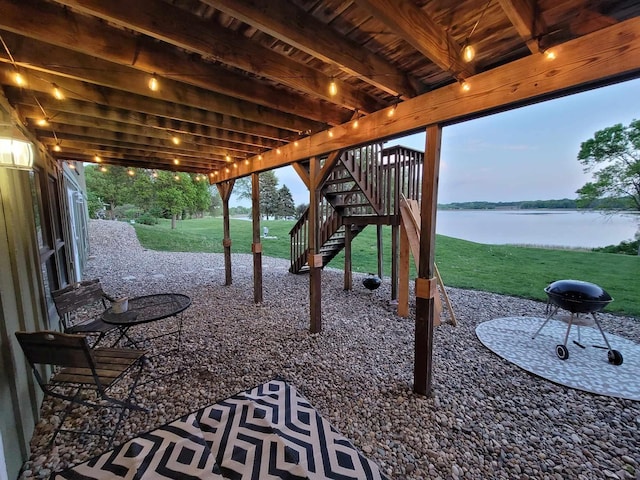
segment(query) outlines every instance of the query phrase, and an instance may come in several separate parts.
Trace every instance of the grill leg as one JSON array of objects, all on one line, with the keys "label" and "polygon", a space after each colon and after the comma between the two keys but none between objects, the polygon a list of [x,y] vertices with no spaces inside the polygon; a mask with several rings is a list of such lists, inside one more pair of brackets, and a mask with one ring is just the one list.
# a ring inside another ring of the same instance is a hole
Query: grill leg
[{"label": "grill leg", "polygon": [[570,319],[569,322],[565,336],[564,341],[564,345],[566,348],[568,340],[568,339],[571,329],[573,322],[574,314],[573,311],[570,315]]},{"label": "grill leg", "polygon": [[536,339],[535,338],[548,322],[551,318],[552,316],[556,314],[559,308],[558,306],[555,306],[553,310],[551,311],[550,305],[548,302],[546,309],[547,316],[544,322],[543,323],[534,334],[533,333],[532,339]]},{"label": "grill leg", "polygon": [[601,327],[596,315],[595,312],[591,312],[592,316],[604,340],[608,350],[611,353],[612,349],[604,332]]}]

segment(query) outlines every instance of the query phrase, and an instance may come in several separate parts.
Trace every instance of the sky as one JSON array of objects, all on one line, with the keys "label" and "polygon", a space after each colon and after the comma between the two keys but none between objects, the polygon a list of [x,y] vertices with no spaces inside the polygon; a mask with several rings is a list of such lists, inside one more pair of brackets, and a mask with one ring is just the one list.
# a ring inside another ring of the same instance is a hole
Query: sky
[{"label": "sky", "polygon": [[[576,190],[591,179],[577,159],[581,143],[593,137],[595,132],[618,123],[627,125],[634,119],[640,118],[640,78],[618,84],[564,97],[445,127],[442,136],[440,175],[438,193],[438,203],[477,201],[514,201],[577,198]],[[295,204],[308,203],[308,191],[291,166],[275,170],[280,186],[285,185],[291,190]],[[417,134],[389,141],[386,146],[398,144],[424,151],[425,134]],[[249,201],[232,197],[229,205],[250,205]]]}]

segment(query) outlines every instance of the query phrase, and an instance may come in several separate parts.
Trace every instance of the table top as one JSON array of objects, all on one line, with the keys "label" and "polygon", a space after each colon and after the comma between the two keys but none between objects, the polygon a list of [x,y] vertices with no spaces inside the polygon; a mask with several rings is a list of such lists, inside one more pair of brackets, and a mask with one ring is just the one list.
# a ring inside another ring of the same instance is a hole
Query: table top
[{"label": "table top", "polygon": [[190,306],[191,300],[189,296],[183,294],[173,293],[162,293],[130,298],[128,301],[128,311],[121,313],[114,313],[111,307],[104,311],[102,315],[102,320],[106,323],[117,325],[135,325],[158,320],[177,315]]}]

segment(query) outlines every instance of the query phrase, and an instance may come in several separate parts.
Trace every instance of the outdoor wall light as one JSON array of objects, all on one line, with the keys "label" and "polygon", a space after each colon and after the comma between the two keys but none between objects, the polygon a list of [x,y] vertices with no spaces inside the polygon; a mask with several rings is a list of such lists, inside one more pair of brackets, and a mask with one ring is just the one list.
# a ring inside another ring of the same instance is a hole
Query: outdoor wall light
[{"label": "outdoor wall light", "polygon": [[11,168],[25,170],[31,170],[33,165],[33,152],[32,145],[16,127],[10,124],[0,124],[0,167]]}]

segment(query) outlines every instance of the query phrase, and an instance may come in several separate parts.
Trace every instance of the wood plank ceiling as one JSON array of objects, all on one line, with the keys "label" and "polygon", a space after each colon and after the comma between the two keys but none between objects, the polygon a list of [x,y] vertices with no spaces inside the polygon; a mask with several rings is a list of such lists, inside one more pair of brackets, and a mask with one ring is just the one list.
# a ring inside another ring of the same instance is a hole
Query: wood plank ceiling
[{"label": "wood plank ceiling", "polygon": [[[527,56],[537,54],[553,46],[640,15],[640,1],[629,0],[293,0],[0,0],[0,79],[4,93],[26,125],[56,158],[110,164],[210,174],[214,181],[215,172],[322,131]],[[476,57],[466,63],[460,53],[466,41],[475,48]],[[27,84],[17,85],[15,74],[20,73]],[[149,88],[152,77],[158,81],[157,91]],[[57,87],[63,98],[59,100],[51,93]]]}]

